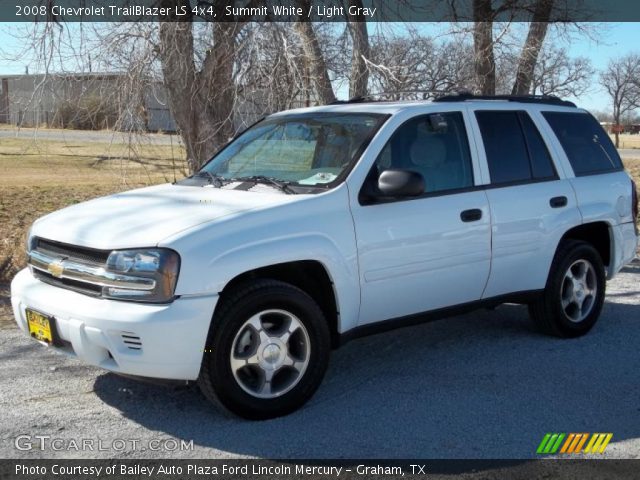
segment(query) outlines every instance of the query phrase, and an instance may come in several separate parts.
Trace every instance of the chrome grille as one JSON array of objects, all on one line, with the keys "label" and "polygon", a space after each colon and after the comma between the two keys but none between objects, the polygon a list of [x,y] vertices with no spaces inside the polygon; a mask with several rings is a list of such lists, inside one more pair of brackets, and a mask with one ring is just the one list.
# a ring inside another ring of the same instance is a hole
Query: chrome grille
[{"label": "chrome grille", "polygon": [[110,250],[100,250],[76,246],[44,239],[40,238],[36,238],[33,245],[35,250],[55,255],[56,256],[91,264],[98,265],[104,265],[111,252]]},{"label": "chrome grille", "polygon": [[36,238],[33,243],[33,248],[27,252],[28,260],[31,270],[35,276],[44,282],[57,286],[90,295],[97,296],[101,295],[103,287],[108,287],[141,290],[153,290],[156,284],[154,279],[109,271],[106,266],[110,251],[74,246],[53,241]]},{"label": "chrome grille", "polygon": [[100,296],[102,291],[102,287],[85,282],[81,282],[63,278],[57,278],[46,272],[37,269],[33,269],[34,276],[45,283],[62,288],[71,290],[91,296]]}]

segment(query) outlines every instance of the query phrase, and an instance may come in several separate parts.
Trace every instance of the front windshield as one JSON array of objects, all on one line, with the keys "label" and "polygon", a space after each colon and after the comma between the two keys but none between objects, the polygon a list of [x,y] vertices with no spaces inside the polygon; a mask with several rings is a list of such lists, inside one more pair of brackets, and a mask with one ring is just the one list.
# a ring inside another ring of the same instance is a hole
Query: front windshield
[{"label": "front windshield", "polygon": [[203,167],[203,171],[228,180],[256,177],[267,177],[277,180],[305,186],[321,186],[331,183],[350,165],[355,156],[381,124],[385,117],[381,115],[360,113],[316,113],[310,114],[287,115],[271,117],[253,126],[232,142]]}]

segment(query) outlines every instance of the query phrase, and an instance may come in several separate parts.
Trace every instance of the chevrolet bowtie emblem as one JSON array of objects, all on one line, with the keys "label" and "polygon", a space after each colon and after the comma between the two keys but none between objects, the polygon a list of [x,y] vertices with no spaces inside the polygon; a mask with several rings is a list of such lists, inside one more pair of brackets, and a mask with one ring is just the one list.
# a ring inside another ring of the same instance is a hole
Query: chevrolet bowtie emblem
[{"label": "chevrolet bowtie emblem", "polygon": [[61,259],[55,261],[48,264],[47,269],[49,273],[53,276],[57,278],[61,278],[64,272],[64,269],[63,260]]}]

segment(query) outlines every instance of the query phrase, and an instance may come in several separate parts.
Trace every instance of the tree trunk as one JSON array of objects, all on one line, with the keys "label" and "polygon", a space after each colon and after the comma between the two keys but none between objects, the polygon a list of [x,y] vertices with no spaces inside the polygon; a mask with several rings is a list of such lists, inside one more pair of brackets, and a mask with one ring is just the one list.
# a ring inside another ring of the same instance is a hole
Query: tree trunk
[{"label": "tree trunk", "polygon": [[549,23],[553,7],[554,0],[537,0],[532,20],[527,37],[520,56],[515,82],[512,90],[512,94],[517,95],[525,95],[530,93],[532,83],[535,69],[541,48],[547,33]]},{"label": "tree trunk", "polygon": [[[365,59],[369,58],[370,53],[369,40],[365,15],[353,15],[347,14],[348,28],[353,42],[351,73],[350,77],[349,94],[350,98],[357,97],[363,97],[367,95],[368,91],[368,85],[369,71]],[[352,0],[349,4],[359,7],[361,12],[363,5],[362,0]]]},{"label": "tree trunk", "polygon": [[186,148],[188,167],[191,172],[197,171],[233,134],[233,66],[235,51],[235,29],[240,27],[232,23],[224,23],[214,24],[214,37],[211,48],[208,52],[201,71],[197,71],[194,62],[193,36],[191,18],[187,20],[160,22],[159,34],[160,40],[160,57],[169,106]]},{"label": "tree trunk", "polygon": [[[301,39],[302,47],[311,77],[310,82],[312,84],[321,103],[328,104],[337,101],[331,83],[323,54],[320,48],[319,43],[311,22],[296,22],[296,27]],[[298,2],[308,11],[309,3],[305,0]]]},{"label": "tree trunk", "polygon": [[474,26],[473,36],[474,40],[474,67],[475,81],[477,93],[484,95],[494,95],[495,91],[496,77],[493,38],[493,11],[491,5],[491,0],[474,0],[473,4]]}]

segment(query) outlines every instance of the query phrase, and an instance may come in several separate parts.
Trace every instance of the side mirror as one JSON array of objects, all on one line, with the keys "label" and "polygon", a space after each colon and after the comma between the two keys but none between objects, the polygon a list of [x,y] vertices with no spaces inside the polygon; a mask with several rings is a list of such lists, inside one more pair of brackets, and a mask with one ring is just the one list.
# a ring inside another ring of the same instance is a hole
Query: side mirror
[{"label": "side mirror", "polygon": [[389,169],[382,172],[379,177],[378,184],[378,188],[385,196],[396,197],[411,197],[418,196],[424,193],[425,189],[425,182],[423,176],[415,171],[398,169]]}]

